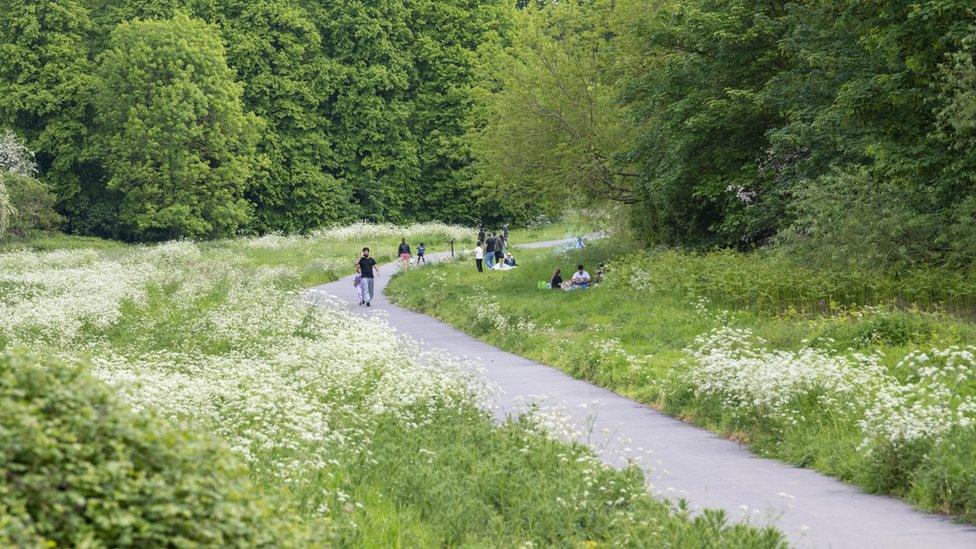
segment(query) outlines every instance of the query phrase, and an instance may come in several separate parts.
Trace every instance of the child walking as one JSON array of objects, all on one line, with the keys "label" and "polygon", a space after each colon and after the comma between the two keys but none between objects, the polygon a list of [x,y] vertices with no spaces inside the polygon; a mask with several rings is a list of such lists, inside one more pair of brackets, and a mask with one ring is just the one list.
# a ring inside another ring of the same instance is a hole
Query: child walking
[{"label": "child walking", "polygon": [[475,261],[477,270],[479,273],[483,272],[483,262],[485,255],[484,242],[479,241],[475,249]]}]

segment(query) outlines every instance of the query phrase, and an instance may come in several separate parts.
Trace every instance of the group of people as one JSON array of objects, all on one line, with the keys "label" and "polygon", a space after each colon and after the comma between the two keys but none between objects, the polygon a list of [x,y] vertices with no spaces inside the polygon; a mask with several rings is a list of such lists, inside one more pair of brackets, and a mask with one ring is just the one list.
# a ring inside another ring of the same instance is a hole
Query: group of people
[{"label": "group of people", "polygon": [[[407,243],[404,237],[398,247],[397,255],[401,262],[403,267],[405,268],[409,267],[412,257],[411,246]],[[425,254],[426,248],[424,242],[421,242],[417,248],[417,265],[426,264]]]},{"label": "group of people", "polygon": [[586,289],[602,280],[605,269],[604,263],[600,265],[595,278],[590,275],[585,269],[583,264],[578,264],[576,270],[569,280],[564,280],[560,268],[555,270],[550,280],[549,285],[550,289],[574,290],[581,289]]},{"label": "group of people", "polygon": [[[358,289],[359,305],[370,307],[374,294],[375,278],[379,273],[379,268],[375,258],[371,257],[369,247],[364,247],[355,265],[356,274],[353,285]],[[404,267],[408,267],[412,259],[412,250],[404,237],[398,247],[398,256]],[[417,248],[417,264],[426,264],[425,254],[426,248],[422,241]]]},{"label": "group of people", "polygon": [[483,272],[486,267],[490,270],[507,270],[518,266],[514,256],[508,251],[509,235],[509,229],[506,223],[497,234],[487,233],[483,227],[479,229],[477,245],[475,249],[475,263],[478,272]]},{"label": "group of people", "polygon": [[[487,233],[483,227],[479,229],[477,245],[475,249],[475,261],[478,272],[483,272],[486,267],[490,270],[507,270],[518,266],[514,256],[508,251],[509,237],[509,229],[506,223],[497,233]],[[370,307],[374,294],[375,278],[379,273],[379,268],[368,247],[364,247],[360,257],[355,264],[356,274],[354,285],[358,288],[359,305]],[[555,270],[549,282],[549,288],[566,290],[585,289],[600,281],[605,267],[601,264],[594,280],[581,263],[570,279],[564,281],[559,267]],[[397,254],[404,267],[408,267],[412,260],[412,250],[404,237],[399,244]],[[425,252],[426,248],[422,241],[417,248],[417,264],[426,264]],[[581,238],[577,237],[576,247],[582,247],[583,243]]]}]

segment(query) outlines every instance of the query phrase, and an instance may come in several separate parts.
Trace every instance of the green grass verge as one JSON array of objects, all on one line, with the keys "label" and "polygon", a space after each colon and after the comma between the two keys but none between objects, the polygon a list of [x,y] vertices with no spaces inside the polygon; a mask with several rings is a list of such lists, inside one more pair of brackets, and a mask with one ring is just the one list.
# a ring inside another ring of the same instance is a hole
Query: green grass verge
[{"label": "green grass verge", "polygon": [[[965,401],[976,402],[976,386],[970,381],[976,368],[961,349],[954,368],[963,374],[939,386],[930,377],[944,371],[945,359],[918,358],[913,352],[964,346],[976,341],[976,326],[960,317],[907,303],[864,307],[858,300],[881,301],[886,288],[933,288],[926,276],[916,287],[908,280],[884,279],[874,284],[870,300],[863,291],[866,274],[846,277],[856,289],[843,285],[844,276],[819,273],[784,261],[724,252],[701,255],[676,252],[637,253],[630,243],[606,241],[575,251],[515,251],[521,266],[513,271],[477,273],[470,259],[397,275],[386,291],[395,303],[430,314],[496,346],[556,367],[750,445],[757,453],[828,473],[868,489],[902,496],[922,507],[976,521],[976,437]],[[536,286],[560,266],[566,278],[580,262],[592,273],[600,262],[611,263],[607,282],[589,290],[572,292],[538,290]],[[695,338],[729,327],[748,330],[744,350],[715,351],[713,363],[724,367],[708,374],[686,349],[710,345]],[[723,375],[719,389],[704,387],[693,374]],[[784,401],[770,405],[753,403],[781,393]],[[872,412],[878,415],[871,430],[859,424]],[[835,402],[844,399],[856,401],[851,407]]]}]

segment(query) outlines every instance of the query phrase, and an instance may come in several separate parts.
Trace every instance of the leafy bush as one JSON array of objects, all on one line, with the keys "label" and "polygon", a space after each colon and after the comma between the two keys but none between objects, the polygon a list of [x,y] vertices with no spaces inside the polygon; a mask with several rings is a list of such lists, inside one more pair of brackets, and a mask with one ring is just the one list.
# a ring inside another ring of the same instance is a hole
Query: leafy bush
[{"label": "leafy bush", "polygon": [[16,174],[8,174],[3,177],[3,182],[7,190],[12,211],[9,217],[8,233],[18,236],[25,236],[37,230],[52,230],[58,228],[63,221],[63,217],[55,211],[55,198],[45,184],[35,178]]},{"label": "leafy bush", "polygon": [[10,203],[8,194],[2,178],[0,178],[0,237],[5,236],[9,223],[10,216],[13,212]]},{"label": "leafy bush", "polygon": [[114,398],[109,390],[77,368],[9,354],[0,355],[0,542],[4,546],[52,545],[65,546],[251,546],[289,543],[293,534],[276,525],[268,508],[255,500],[246,473],[230,455],[210,439],[192,436],[149,417],[135,414]]}]

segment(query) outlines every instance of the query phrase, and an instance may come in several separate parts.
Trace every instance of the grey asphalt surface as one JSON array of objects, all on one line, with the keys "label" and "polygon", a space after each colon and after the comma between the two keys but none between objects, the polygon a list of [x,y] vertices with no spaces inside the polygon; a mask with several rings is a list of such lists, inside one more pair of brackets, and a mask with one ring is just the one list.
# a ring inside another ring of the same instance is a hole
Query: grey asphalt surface
[{"label": "grey asphalt surface", "polygon": [[[976,527],[955,523],[944,517],[922,512],[895,498],[868,494],[831,477],[752,454],[747,448],[590,383],[571,377],[559,370],[495,348],[433,318],[392,305],[382,292],[395,268],[392,264],[381,266],[382,274],[376,280],[376,296],[370,309],[358,307],[352,276],[308,290],[310,295],[321,292],[343,299],[352,310],[383,316],[394,329],[424,343],[426,348],[439,348],[483,363],[489,380],[501,389],[495,414],[516,413],[523,402],[544,396],[544,406],[563,409],[578,425],[591,427],[577,438],[592,447],[605,462],[618,467],[634,460],[644,469],[651,492],[662,497],[686,499],[692,509],[723,508],[733,520],[746,520],[754,524],[772,524],[785,533],[793,544],[800,547],[867,548],[976,548]],[[563,241],[526,244],[536,248],[557,246]],[[428,254],[429,261],[441,258],[444,254]],[[506,276],[503,271],[484,276]]]}]

